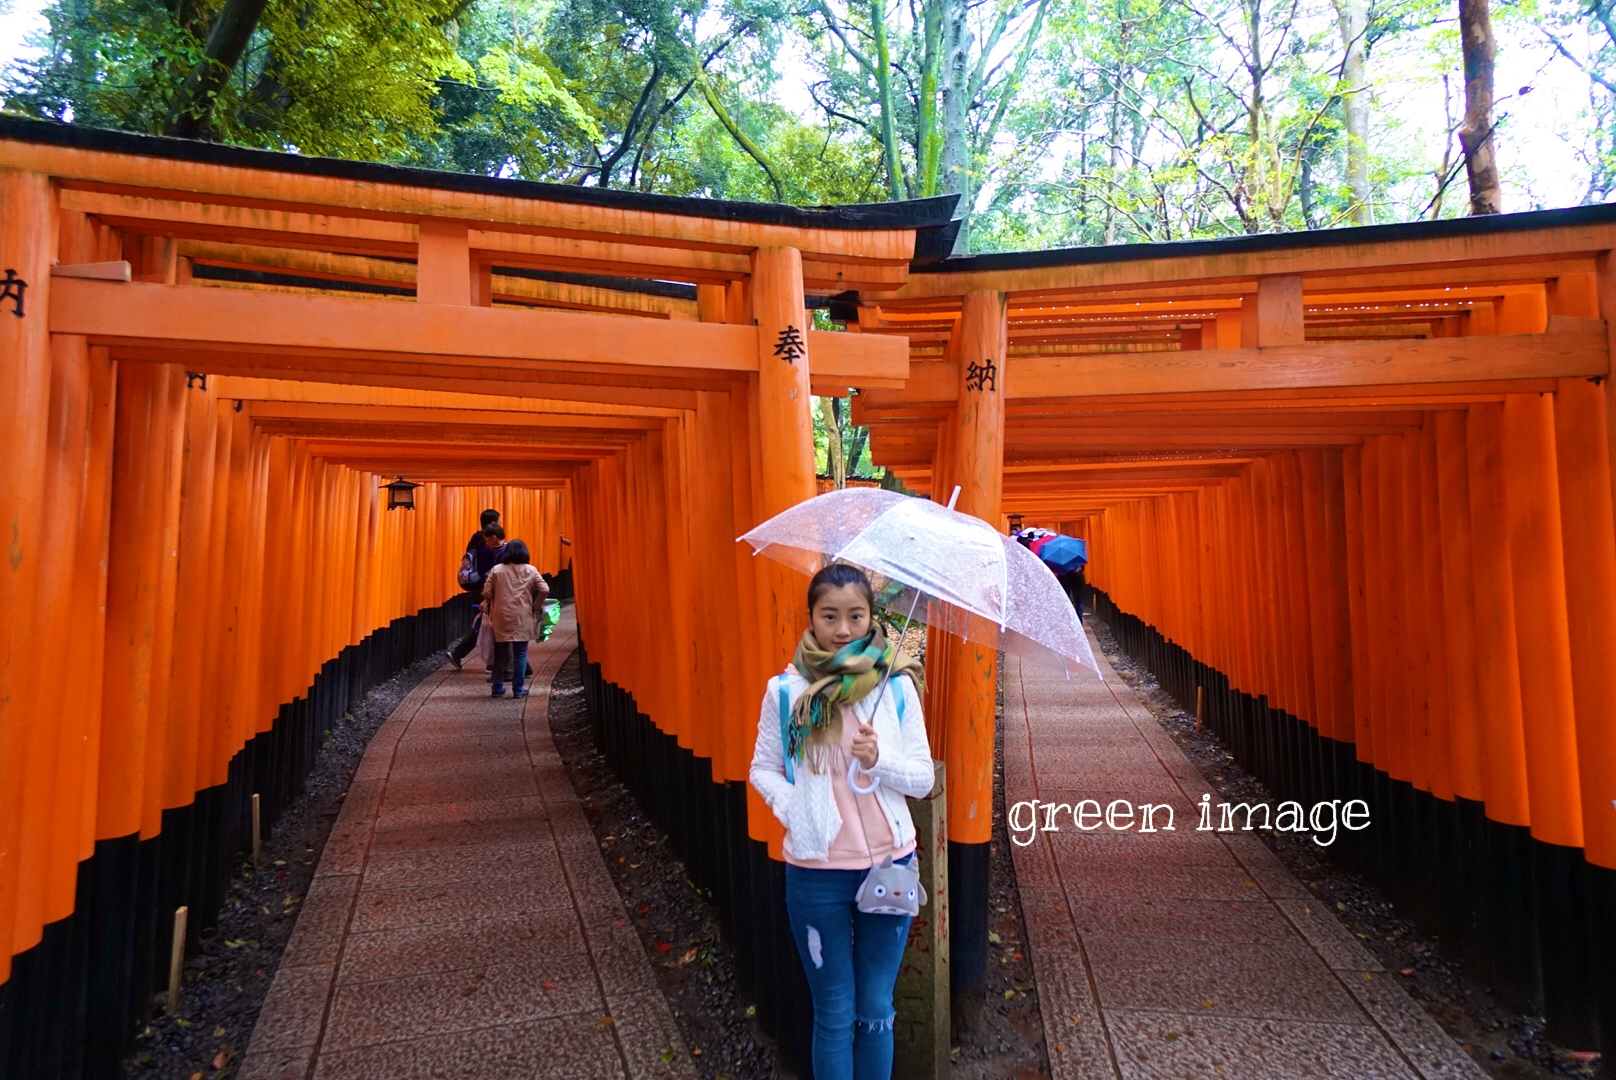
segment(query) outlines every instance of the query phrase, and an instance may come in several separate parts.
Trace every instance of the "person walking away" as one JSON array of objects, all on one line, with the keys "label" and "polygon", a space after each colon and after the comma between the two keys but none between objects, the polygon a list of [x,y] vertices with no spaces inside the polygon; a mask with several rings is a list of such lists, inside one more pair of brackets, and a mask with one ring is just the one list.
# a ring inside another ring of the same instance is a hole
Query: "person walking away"
[{"label": "person walking away", "polygon": [[[813,1072],[817,1080],[890,1080],[893,1060],[893,991],[913,916],[861,911],[857,896],[868,873],[887,859],[906,866],[917,857],[915,829],[904,797],[925,797],[935,783],[920,696],[921,665],[895,648],[872,617],[873,589],[863,571],[840,563],[822,569],[809,583],[809,623],[790,666],[769,684],[763,700],[749,780],[785,827],[785,900],[789,924],[811,991],[814,1011]],[[882,692],[876,689],[888,670],[892,676]]]},{"label": "person walking away", "polygon": [[[494,520],[474,535],[472,544],[468,544],[467,553],[474,558],[474,568],[478,578],[476,585],[468,590],[479,604],[478,613],[474,618],[468,633],[448,650],[449,659],[458,669],[472,649],[476,647],[482,616],[480,602],[488,574],[497,563],[504,546],[505,530]],[[498,519],[497,511],[487,510],[483,512],[484,519],[491,515]]]},{"label": "person walking away", "polygon": [[1085,572],[1086,564],[1081,564],[1075,569],[1057,578],[1071,603],[1080,622],[1084,619],[1083,594],[1086,585]]},{"label": "person walking away", "polygon": [[483,616],[491,621],[495,645],[492,697],[504,696],[503,675],[507,664],[511,666],[514,697],[528,696],[524,682],[527,666],[527,646],[535,635],[535,613],[550,591],[539,571],[531,565],[530,551],[524,541],[515,538],[506,545],[502,561],[491,570],[484,585]]}]

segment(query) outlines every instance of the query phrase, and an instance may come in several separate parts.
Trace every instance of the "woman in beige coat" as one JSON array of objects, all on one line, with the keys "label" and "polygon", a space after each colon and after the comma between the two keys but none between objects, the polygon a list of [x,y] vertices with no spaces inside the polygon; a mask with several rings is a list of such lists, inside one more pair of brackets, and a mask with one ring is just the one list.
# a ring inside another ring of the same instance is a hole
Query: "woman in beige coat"
[{"label": "woman in beige coat", "polygon": [[528,696],[528,691],[524,685],[528,645],[535,635],[535,613],[548,595],[548,587],[539,571],[531,565],[529,548],[521,539],[509,541],[501,562],[490,571],[484,584],[482,605],[483,615],[491,624],[495,648],[492,697],[504,696],[503,675],[507,664],[511,665],[514,696]]}]

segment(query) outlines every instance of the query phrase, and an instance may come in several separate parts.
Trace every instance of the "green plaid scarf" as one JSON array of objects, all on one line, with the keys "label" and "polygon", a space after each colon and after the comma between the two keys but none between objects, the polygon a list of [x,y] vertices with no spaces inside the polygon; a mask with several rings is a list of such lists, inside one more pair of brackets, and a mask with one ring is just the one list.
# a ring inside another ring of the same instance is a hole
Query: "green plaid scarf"
[{"label": "green plaid scarf", "polygon": [[811,771],[823,773],[827,769],[830,750],[841,743],[841,705],[852,705],[864,699],[876,686],[890,665],[894,677],[907,673],[919,688],[923,687],[923,665],[888,642],[879,622],[866,637],[849,643],[833,653],[822,650],[811,630],[805,630],[792,663],[810,684],[793,705],[787,753],[794,761],[806,761]]}]

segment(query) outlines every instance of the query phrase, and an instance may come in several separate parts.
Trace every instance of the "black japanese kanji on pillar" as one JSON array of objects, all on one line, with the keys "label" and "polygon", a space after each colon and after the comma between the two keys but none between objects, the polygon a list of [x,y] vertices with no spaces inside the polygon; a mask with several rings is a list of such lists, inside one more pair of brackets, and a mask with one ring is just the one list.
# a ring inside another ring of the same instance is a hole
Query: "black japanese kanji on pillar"
[{"label": "black japanese kanji on pillar", "polygon": [[19,318],[24,317],[24,293],[29,284],[24,280],[18,277],[14,269],[7,268],[4,279],[0,279],[0,306],[8,299],[13,301],[13,315]]},{"label": "black japanese kanji on pillar", "polygon": [[966,389],[977,391],[996,391],[996,365],[992,359],[988,359],[979,365],[973,362],[968,365],[966,372]]},{"label": "black japanese kanji on pillar", "polygon": [[800,330],[794,326],[790,325],[780,331],[774,352],[777,357],[781,357],[789,363],[794,364],[796,360],[804,356],[806,352],[805,343]]}]

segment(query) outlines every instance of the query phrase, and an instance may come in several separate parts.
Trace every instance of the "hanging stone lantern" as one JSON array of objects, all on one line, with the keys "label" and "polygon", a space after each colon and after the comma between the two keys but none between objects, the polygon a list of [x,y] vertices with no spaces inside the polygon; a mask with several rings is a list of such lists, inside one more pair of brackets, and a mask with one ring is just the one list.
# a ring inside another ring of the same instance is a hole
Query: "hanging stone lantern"
[{"label": "hanging stone lantern", "polygon": [[396,477],[395,481],[382,485],[388,492],[387,510],[402,509],[414,510],[414,504],[413,489],[424,485],[408,481],[400,475]]}]

